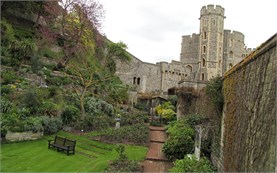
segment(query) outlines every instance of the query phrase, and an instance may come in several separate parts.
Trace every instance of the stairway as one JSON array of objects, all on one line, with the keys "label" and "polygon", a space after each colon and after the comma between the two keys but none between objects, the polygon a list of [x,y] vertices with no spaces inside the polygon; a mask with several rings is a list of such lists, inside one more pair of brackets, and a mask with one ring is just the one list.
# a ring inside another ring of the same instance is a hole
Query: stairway
[{"label": "stairway", "polygon": [[159,127],[151,126],[149,127],[150,131],[150,146],[143,165],[144,165],[144,172],[168,172],[168,169],[172,167],[172,162],[166,158],[163,152],[162,153],[162,148],[167,136],[166,137],[165,128],[163,127]]}]

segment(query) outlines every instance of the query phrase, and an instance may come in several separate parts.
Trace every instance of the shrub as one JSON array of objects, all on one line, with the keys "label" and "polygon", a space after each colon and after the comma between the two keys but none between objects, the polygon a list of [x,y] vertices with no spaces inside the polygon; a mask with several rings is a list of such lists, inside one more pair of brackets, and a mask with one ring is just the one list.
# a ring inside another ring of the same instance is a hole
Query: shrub
[{"label": "shrub", "polygon": [[111,142],[127,142],[125,141],[131,142],[137,144],[145,144],[148,142],[149,130],[147,125],[143,124],[134,124],[136,125],[128,126],[124,126],[117,129],[115,129],[111,128],[104,131],[103,131],[99,134],[103,140]]},{"label": "shrub", "polygon": [[143,112],[124,112],[120,113],[121,117],[120,116],[121,120],[121,125],[129,125],[140,124],[148,122],[148,115]]},{"label": "shrub", "polygon": [[47,77],[46,81],[48,84],[49,85],[53,85],[58,86],[71,84],[72,82],[71,78],[67,77],[57,76],[50,76],[52,77]]},{"label": "shrub", "polygon": [[58,106],[54,103],[52,101],[48,101],[47,100],[43,101],[39,109],[42,114],[44,115],[53,116],[57,116],[58,112]]},{"label": "shrub", "polygon": [[135,107],[135,108],[142,111],[148,111],[149,107],[150,106],[146,106],[148,105],[144,102],[139,102],[133,106]]},{"label": "shrub", "polygon": [[85,111],[90,114],[95,115],[105,114],[111,116],[112,116],[113,112],[113,106],[105,101],[100,99],[94,98],[96,97],[87,97],[85,100]]},{"label": "shrub", "polygon": [[31,113],[33,114],[37,112],[38,110],[38,108],[40,104],[37,91],[35,88],[30,88],[30,89],[26,91],[23,95],[22,100],[22,105],[30,109]]},{"label": "shrub", "polygon": [[168,159],[172,160],[176,159],[180,159],[184,157],[184,155],[188,154],[193,152],[194,146],[194,129],[192,129],[184,120],[181,120],[170,123],[166,131],[169,135],[169,137],[163,146],[163,151]]},{"label": "shrub", "polygon": [[213,166],[211,164],[207,158],[203,157],[198,161],[194,156],[185,156],[184,159],[178,160],[175,161],[174,164],[173,168],[172,168],[168,171],[173,172],[214,172]]},{"label": "shrub", "polygon": [[56,133],[60,130],[62,126],[62,122],[61,119],[55,117],[51,118],[47,116],[42,116],[42,123],[44,131],[44,134],[48,135]]},{"label": "shrub", "polygon": [[16,72],[10,71],[6,71],[6,70],[2,72],[1,73],[1,79],[2,77],[1,83],[4,84],[10,84],[14,83],[17,79],[17,77],[15,73]]},{"label": "shrub", "polygon": [[39,56],[37,55],[32,55],[31,58],[31,68],[33,72],[37,73],[38,71],[42,69],[43,65],[42,61],[41,61]]},{"label": "shrub", "polygon": [[186,121],[190,126],[200,125],[198,124],[200,124],[207,120],[208,119],[203,116],[204,115],[197,114],[189,114],[188,116],[187,114]]},{"label": "shrub", "polygon": [[106,129],[114,125],[115,123],[114,117],[113,119],[112,117],[102,114],[103,115],[98,115],[86,114],[85,118],[81,123],[81,128],[87,130],[99,130]]},{"label": "shrub", "polygon": [[14,31],[12,26],[13,25],[9,24],[5,19],[0,21],[1,25],[1,46],[9,46],[10,43],[15,39],[14,35]]},{"label": "shrub", "polygon": [[166,102],[161,105],[159,105],[155,108],[159,116],[162,116],[160,117],[164,119],[163,120],[167,121],[165,122],[172,121],[174,119],[176,114],[174,110],[176,108],[170,103],[172,102]]},{"label": "shrub", "polygon": [[74,106],[70,105],[69,105],[65,107],[61,115],[62,120],[63,124],[70,125],[71,125],[76,122],[80,113],[80,110]]},{"label": "shrub", "polygon": [[29,117],[24,124],[24,131],[29,131],[38,132],[43,131],[42,121],[41,117]]},{"label": "shrub", "polygon": [[12,104],[9,100],[6,100],[6,99],[2,97],[0,100],[0,104],[1,104],[0,108],[1,112],[0,113],[8,113],[11,109],[13,105]]},{"label": "shrub", "polygon": [[136,172],[140,171],[140,166],[138,162],[139,161],[129,160],[125,152],[125,148],[124,145],[118,145],[115,149],[119,155],[117,159],[112,162],[107,170],[109,172]]},{"label": "shrub", "polygon": [[3,114],[2,115],[2,124],[3,130],[8,131],[14,132],[33,131],[33,132],[42,131],[43,128],[42,127],[41,118],[39,117],[30,117],[30,112],[28,109],[24,108],[20,109],[16,109],[14,108]]}]

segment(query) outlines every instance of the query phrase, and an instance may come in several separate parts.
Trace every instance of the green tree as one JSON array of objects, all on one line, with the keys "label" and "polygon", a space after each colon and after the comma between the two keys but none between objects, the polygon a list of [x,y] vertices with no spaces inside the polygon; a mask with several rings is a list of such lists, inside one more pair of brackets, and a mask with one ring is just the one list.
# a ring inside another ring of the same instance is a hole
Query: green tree
[{"label": "green tree", "polygon": [[124,61],[130,61],[131,59],[131,58],[127,51],[126,51],[128,47],[127,46],[126,44],[121,41],[117,43],[109,42],[107,44],[105,60],[104,65],[108,68],[111,73],[115,73],[116,71],[116,65],[115,61],[117,60]]}]

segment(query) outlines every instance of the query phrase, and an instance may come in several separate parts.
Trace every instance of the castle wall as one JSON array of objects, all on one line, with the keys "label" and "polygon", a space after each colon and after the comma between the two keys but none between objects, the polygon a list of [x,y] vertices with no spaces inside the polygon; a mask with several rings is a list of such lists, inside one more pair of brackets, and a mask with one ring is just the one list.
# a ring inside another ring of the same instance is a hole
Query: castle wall
[{"label": "castle wall", "polygon": [[160,66],[156,64],[147,63],[143,62],[135,57],[131,55],[131,61],[129,62],[123,62],[119,60],[116,63],[116,69],[117,67],[116,75],[120,77],[120,78],[123,82],[131,87],[131,90],[134,90],[141,93],[159,92],[161,89],[161,73]]},{"label": "castle wall", "polygon": [[276,60],[276,50],[277,34],[276,34],[255,51],[238,64],[232,68],[224,75],[223,90],[224,100],[222,132],[222,142],[221,146],[223,151],[221,155],[223,163],[223,172],[272,172],[277,171],[276,144]]},{"label": "castle wall", "polygon": [[[194,79],[197,71],[198,70],[200,61],[199,60],[199,48],[200,42],[199,44],[200,38],[200,34],[191,34],[193,35],[188,35],[182,36],[180,60],[184,65],[188,66],[187,71],[191,73],[188,74],[189,77]],[[191,67],[191,70],[188,69]]]},{"label": "castle wall", "polygon": [[190,66],[188,69],[187,65],[180,63],[182,62],[176,61],[172,61],[171,63],[163,62],[158,63],[160,66],[162,74],[162,89],[165,93],[170,88],[177,86],[180,81],[186,78],[190,78],[191,73],[192,75],[191,68]]},{"label": "castle wall", "polygon": [[228,70],[236,64],[240,62],[246,55],[245,56],[246,51],[245,50],[244,39],[244,35],[238,31],[224,30],[224,52],[223,57],[224,55],[223,67],[223,71],[227,71]]}]

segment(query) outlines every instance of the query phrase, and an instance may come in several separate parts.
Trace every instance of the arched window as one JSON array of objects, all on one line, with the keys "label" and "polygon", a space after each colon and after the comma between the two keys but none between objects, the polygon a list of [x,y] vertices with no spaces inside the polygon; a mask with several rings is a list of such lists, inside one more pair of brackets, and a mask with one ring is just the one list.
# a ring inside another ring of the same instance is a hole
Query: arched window
[{"label": "arched window", "polygon": [[202,67],[205,67],[206,63],[205,59],[203,57],[202,62]]},{"label": "arched window", "polygon": [[136,77],[134,77],[133,80],[133,84],[136,84]]},{"label": "arched window", "polygon": [[191,65],[187,65],[186,68],[186,72],[190,72],[188,73],[192,72],[192,66]]},{"label": "arched window", "polygon": [[201,75],[201,80],[204,81],[205,80],[205,76],[203,72]]},{"label": "arched window", "polygon": [[140,85],[140,78],[137,78],[137,85]]},{"label": "arched window", "polygon": [[203,53],[206,53],[206,46],[203,46]]},{"label": "arched window", "polygon": [[204,39],[207,39],[207,34],[208,33],[204,32]]}]

